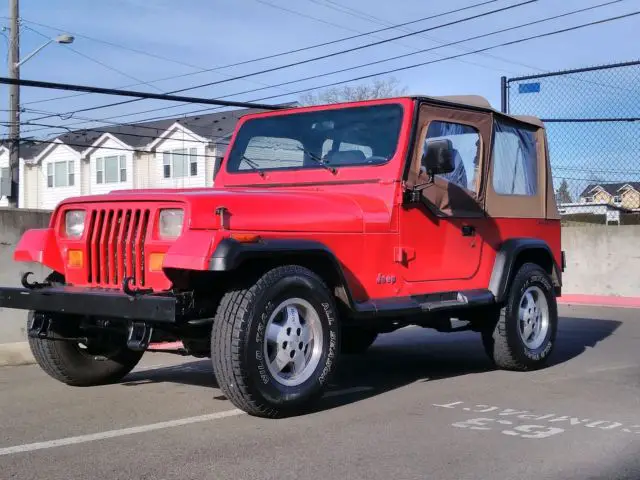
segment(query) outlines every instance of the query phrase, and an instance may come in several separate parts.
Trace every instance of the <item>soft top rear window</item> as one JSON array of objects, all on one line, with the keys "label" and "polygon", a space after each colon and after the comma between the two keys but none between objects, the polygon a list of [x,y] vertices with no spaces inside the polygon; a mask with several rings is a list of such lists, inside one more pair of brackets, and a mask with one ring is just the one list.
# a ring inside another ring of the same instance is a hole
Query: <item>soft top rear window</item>
[{"label": "soft top rear window", "polygon": [[396,150],[402,121],[403,109],[398,103],[306,112],[251,119],[244,123],[238,132],[230,153],[227,168],[227,172],[238,173],[257,171],[324,168],[320,163],[336,168],[359,165],[377,165],[385,163],[393,156]]}]

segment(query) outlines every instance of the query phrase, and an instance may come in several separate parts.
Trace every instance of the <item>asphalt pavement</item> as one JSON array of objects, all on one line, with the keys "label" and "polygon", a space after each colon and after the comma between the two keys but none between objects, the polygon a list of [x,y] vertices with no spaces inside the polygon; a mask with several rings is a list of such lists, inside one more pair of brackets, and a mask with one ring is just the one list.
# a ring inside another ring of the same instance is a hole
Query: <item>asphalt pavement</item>
[{"label": "asphalt pavement", "polygon": [[414,327],[382,336],[365,355],[343,357],[336,380],[313,413],[278,421],[253,418],[233,408],[217,387],[209,361],[157,353],[145,355],[139,367],[120,384],[89,388],[70,388],[49,378],[36,366],[0,367],[0,480],[13,479],[325,479],[640,479],[640,310],[562,306],[558,345],[548,369],[527,373],[496,371],[486,358],[477,333],[440,334]]}]

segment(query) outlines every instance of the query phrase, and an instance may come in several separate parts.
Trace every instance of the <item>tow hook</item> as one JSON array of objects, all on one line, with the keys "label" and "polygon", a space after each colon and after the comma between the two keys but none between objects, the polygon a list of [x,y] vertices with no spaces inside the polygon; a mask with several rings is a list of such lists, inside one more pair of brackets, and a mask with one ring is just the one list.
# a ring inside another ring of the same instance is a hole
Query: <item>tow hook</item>
[{"label": "tow hook", "polygon": [[129,324],[128,331],[127,346],[130,350],[137,351],[144,351],[148,348],[153,332],[153,327],[142,322],[132,322]]},{"label": "tow hook", "polygon": [[134,281],[133,277],[125,277],[123,281],[123,292],[127,295],[131,297],[136,297],[138,296],[152,293],[154,291],[151,289],[136,289],[131,287],[131,283]]},{"label": "tow hook", "polygon": [[41,288],[50,287],[52,283],[48,282],[29,282],[28,277],[34,274],[31,272],[27,272],[22,275],[21,279],[21,283],[24,288],[32,290]]}]

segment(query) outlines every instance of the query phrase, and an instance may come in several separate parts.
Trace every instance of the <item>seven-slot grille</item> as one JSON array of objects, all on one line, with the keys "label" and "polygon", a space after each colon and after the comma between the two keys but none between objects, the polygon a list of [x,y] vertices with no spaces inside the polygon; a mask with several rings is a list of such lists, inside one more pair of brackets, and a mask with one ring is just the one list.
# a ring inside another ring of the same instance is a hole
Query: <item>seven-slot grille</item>
[{"label": "seven-slot grille", "polygon": [[87,253],[88,283],[98,286],[109,287],[122,287],[124,277],[132,277],[134,286],[140,287],[145,285],[145,261],[144,244],[150,222],[150,209],[137,208],[104,208],[92,210],[89,214],[88,244]]}]

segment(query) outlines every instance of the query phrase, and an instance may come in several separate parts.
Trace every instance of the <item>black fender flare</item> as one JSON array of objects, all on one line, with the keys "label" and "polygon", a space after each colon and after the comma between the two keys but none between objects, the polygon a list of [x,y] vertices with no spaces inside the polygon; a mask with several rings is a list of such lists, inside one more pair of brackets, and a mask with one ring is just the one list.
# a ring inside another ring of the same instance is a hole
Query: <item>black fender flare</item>
[{"label": "black fender flare", "polygon": [[279,258],[284,260],[292,254],[298,255],[319,256],[328,261],[337,275],[344,289],[344,296],[343,300],[352,310],[355,304],[342,267],[333,251],[320,242],[312,240],[296,239],[262,239],[257,242],[240,242],[231,238],[227,238],[220,241],[209,260],[209,271],[222,272],[233,271],[240,267],[243,262],[264,258]]},{"label": "black fender flare", "polygon": [[552,268],[551,276],[555,287],[559,291],[562,285],[562,271],[555,260],[551,249],[547,243],[541,239],[529,238],[516,238],[505,241],[497,252],[489,285],[489,289],[493,294],[497,302],[503,301],[508,292],[509,283],[515,272],[518,257],[522,252],[535,250],[545,252],[551,262]]}]

